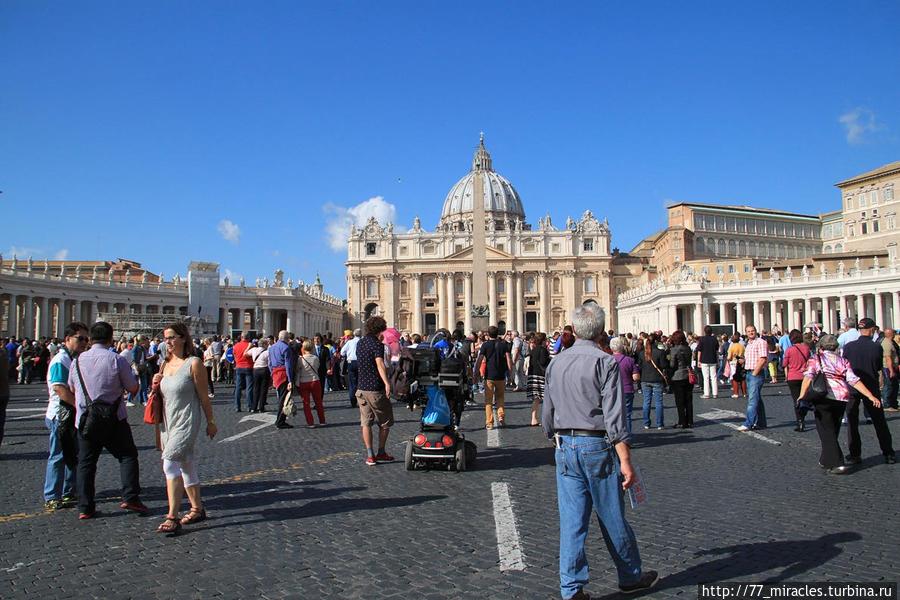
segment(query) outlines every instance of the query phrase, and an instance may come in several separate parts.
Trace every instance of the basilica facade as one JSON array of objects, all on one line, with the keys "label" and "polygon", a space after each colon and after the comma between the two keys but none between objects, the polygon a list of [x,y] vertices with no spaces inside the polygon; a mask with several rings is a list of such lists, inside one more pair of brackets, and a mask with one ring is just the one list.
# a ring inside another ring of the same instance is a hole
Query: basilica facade
[{"label": "basilica facade", "polygon": [[395,231],[395,225],[370,218],[364,227],[354,228],[348,240],[347,277],[348,311],[356,324],[377,313],[400,330],[428,334],[439,328],[473,330],[473,324],[484,322],[519,331],[553,331],[568,322],[573,307],[590,301],[609,308],[614,294],[609,226],[587,209],[578,219],[568,218],[565,224],[556,226],[548,215],[529,224],[521,197],[511,182],[494,170],[492,159],[481,137],[471,164],[471,169],[448,190],[435,228],[425,230],[418,216],[406,232]]}]

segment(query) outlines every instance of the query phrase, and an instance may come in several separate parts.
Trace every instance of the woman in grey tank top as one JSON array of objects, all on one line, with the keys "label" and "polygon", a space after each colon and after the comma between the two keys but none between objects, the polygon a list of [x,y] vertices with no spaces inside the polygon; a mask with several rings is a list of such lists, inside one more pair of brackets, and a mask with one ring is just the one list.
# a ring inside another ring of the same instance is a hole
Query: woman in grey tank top
[{"label": "woman in grey tank top", "polygon": [[[166,359],[161,368],[161,372],[154,376],[154,388],[163,402],[164,410],[163,422],[159,425],[162,455],[170,512],[156,531],[173,535],[178,533],[182,525],[186,525],[204,520],[206,516],[200,493],[196,444],[201,428],[201,410],[206,418],[206,433],[212,440],[217,430],[208,393],[207,375],[201,360],[195,356],[189,330],[184,323],[178,322],[165,329]],[[180,504],[186,491],[192,508],[184,517],[179,518]]]}]

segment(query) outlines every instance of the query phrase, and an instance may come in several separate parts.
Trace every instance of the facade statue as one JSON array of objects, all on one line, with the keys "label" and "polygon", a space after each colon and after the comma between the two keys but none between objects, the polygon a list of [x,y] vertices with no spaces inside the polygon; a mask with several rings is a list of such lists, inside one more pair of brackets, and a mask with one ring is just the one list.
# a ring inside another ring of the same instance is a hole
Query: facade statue
[{"label": "facade statue", "polygon": [[790,279],[793,277],[792,268],[791,266],[787,266],[785,273],[785,275],[786,279]]},{"label": "facade statue", "polygon": [[263,282],[262,287],[264,288],[268,288],[269,286],[269,282],[268,278],[263,278]]},{"label": "facade statue", "polygon": [[414,218],[412,230],[414,232],[418,232],[422,231],[420,218],[417,216]]},{"label": "facade statue", "polygon": [[566,229],[568,230],[572,230],[575,228],[575,224],[573,219],[569,216],[566,221]]},{"label": "facade statue", "polygon": [[878,269],[880,268],[879,258],[876,254],[873,259],[873,268],[877,270]]},{"label": "facade statue", "polygon": [[293,289],[293,282],[292,278],[288,278],[287,283],[287,288],[289,289]]},{"label": "facade statue", "polygon": [[33,269],[33,260],[31,256],[29,256],[27,263],[27,273],[31,273]]},{"label": "facade statue", "polygon": [[60,270],[59,275],[60,279],[64,279],[65,277],[65,265],[64,263],[60,266]]},{"label": "facade statue", "polygon": [[172,279],[173,284],[177,286],[181,282],[181,278],[179,274],[176,273],[174,277]]},{"label": "facade statue", "polygon": [[809,274],[808,268],[806,264],[804,264],[801,271],[801,276],[804,278],[808,278]]},{"label": "facade statue", "polygon": [[282,269],[277,269],[274,273],[274,284],[273,282],[274,287],[284,287],[284,283],[283,278],[284,273]]},{"label": "facade statue", "polygon": [[12,264],[12,268],[13,270],[17,269],[18,262],[16,253],[13,255]]},{"label": "facade statue", "polygon": [[843,278],[845,271],[845,266],[843,261],[839,261],[838,266],[838,275]]},{"label": "facade statue", "polygon": [[228,287],[229,285],[229,277],[226,275],[223,280],[223,283],[225,287]]},{"label": "facade statue", "polygon": [[144,285],[147,283],[148,279],[148,273],[146,270],[142,272],[141,281],[142,285]]},{"label": "facade statue", "polygon": [[769,272],[769,279],[773,281],[776,281],[777,279],[775,271],[773,267],[770,267]]},{"label": "facade statue", "polygon": [[98,275],[98,267],[95,265],[92,269],[92,280],[96,280]]},{"label": "facade statue", "polygon": [[243,276],[242,276],[239,281],[240,287],[243,288],[245,287],[245,280]]},{"label": "facade statue", "polygon": [[75,278],[78,279],[81,277],[81,270],[82,266],[81,263],[77,263],[75,269]]},{"label": "facade statue", "polygon": [[861,262],[859,257],[858,256],[855,260],[854,265],[854,269],[858,274],[861,270]]}]

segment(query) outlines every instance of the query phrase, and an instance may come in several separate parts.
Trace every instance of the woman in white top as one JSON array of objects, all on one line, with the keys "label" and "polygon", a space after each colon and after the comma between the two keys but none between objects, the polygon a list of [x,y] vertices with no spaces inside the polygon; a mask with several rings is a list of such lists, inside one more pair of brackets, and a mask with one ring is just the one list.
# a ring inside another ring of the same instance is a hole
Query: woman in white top
[{"label": "woman in white top", "polygon": [[308,428],[316,428],[311,409],[311,399],[314,400],[320,426],[325,426],[325,417],[321,382],[318,375],[319,367],[319,358],[315,355],[313,343],[307,339],[303,344],[300,358],[297,362],[295,386],[303,400],[304,413]]},{"label": "woman in white top", "polygon": [[250,408],[250,413],[265,412],[266,402],[271,383],[271,379],[268,360],[269,352],[269,343],[268,339],[264,338],[259,341],[259,345],[250,348],[247,352],[253,361],[253,402]]}]

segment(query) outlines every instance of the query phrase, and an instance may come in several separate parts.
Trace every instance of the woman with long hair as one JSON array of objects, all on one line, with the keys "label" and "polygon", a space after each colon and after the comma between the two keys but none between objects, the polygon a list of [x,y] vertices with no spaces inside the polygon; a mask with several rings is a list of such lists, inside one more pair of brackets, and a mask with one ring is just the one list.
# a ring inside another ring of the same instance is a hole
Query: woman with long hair
[{"label": "woman with long hair", "polygon": [[645,343],[643,351],[637,357],[640,370],[640,377],[643,394],[643,429],[651,429],[650,406],[655,404],[655,420],[657,429],[664,429],[663,390],[667,382],[665,371],[668,367],[666,346],[661,343],[658,333],[651,333]]},{"label": "woman with long hair", "polygon": [[747,388],[744,370],[744,359],[745,347],[741,342],[741,338],[739,334],[735,333],[732,337],[727,355],[727,359],[731,367],[732,398],[747,397]]},{"label": "woman with long hair", "polygon": [[531,426],[539,426],[540,412],[544,394],[546,369],[550,362],[550,355],[547,346],[547,335],[538,331],[530,340],[531,347],[528,362],[529,362],[527,375],[526,392],[527,398],[531,400]]},{"label": "woman with long hair", "polygon": [[690,382],[689,372],[692,367],[692,357],[694,353],[688,344],[684,331],[676,330],[669,338],[671,349],[668,357],[672,375],[671,387],[674,395],[678,417],[678,422],[674,428],[688,429],[693,427],[693,386]]},{"label": "woman with long hair", "polygon": [[[186,324],[182,322],[175,322],[165,329],[166,358],[160,370],[153,378],[153,390],[163,402],[163,419],[159,426],[162,455],[169,507],[166,518],[156,531],[172,535],[178,534],[182,526],[205,520],[207,516],[201,497],[198,470],[198,460],[195,448],[201,425],[201,412],[205,415],[207,436],[211,439],[217,434],[217,428],[208,394],[207,374],[202,362],[194,354],[193,342]],[[191,507],[189,512],[183,517],[179,518],[181,503],[186,491]]]},{"label": "woman with long hair", "polygon": [[310,402],[314,401],[320,426],[326,425],[322,394],[322,383],[319,377],[320,366],[313,342],[309,340],[302,342],[300,359],[297,364],[296,373],[296,386],[303,401],[304,414],[308,428],[315,428]]},{"label": "woman with long hair", "polygon": [[789,339],[792,345],[785,351],[783,364],[787,383],[793,401],[796,423],[794,431],[801,432],[805,431],[805,417],[811,406],[809,402],[799,399],[805,372],[811,356],[811,350],[805,341],[802,333],[797,329],[792,329],[789,334]]}]

